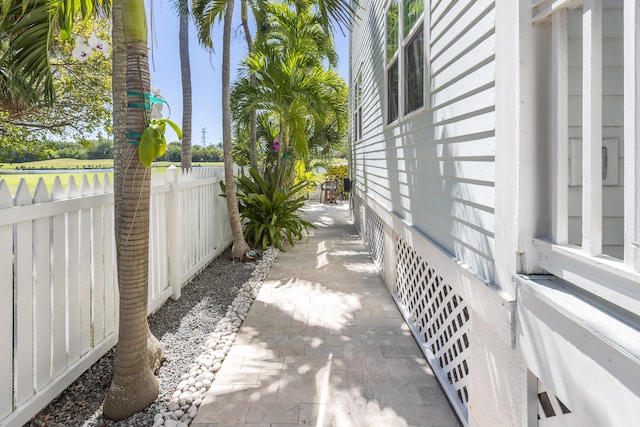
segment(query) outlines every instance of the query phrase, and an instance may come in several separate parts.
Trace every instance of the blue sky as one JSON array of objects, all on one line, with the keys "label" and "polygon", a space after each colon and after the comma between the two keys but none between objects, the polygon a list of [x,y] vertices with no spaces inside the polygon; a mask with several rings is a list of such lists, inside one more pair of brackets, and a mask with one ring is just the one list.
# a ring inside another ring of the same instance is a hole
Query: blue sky
[{"label": "blue sky", "polygon": [[[195,27],[191,22],[189,37],[190,41],[191,69],[193,94],[192,144],[202,144],[202,129],[206,127],[206,144],[217,144],[222,141],[221,92],[222,28],[221,21],[214,29],[214,52],[210,54],[198,44]],[[182,125],[182,101],[180,65],[178,43],[178,19],[176,13],[168,0],[146,0],[149,22],[151,46],[150,56],[151,85],[158,87],[170,106],[170,119]],[[231,49],[232,83],[236,75],[236,66],[246,54],[247,50],[239,16],[240,8],[238,3],[234,11],[234,23]],[[348,38],[337,31],[335,35],[336,47],[340,60],[338,70],[348,84]],[[169,142],[177,140],[173,131],[167,130],[167,138]],[[164,117],[167,115],[165,106]]]}]

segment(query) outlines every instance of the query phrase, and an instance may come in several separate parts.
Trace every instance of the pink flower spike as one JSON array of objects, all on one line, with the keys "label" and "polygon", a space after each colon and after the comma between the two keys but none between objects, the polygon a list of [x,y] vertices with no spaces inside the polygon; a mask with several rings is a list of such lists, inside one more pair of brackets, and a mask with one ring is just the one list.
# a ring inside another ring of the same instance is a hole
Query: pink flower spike
[{"label": "pink flower spike", "polygon": [[92,55],[92,51],[90,47],[84,44],[84,39],[81,37],[77,37],[75,46],[72,52],[72,56],[78,61],[83,62],[87,59]]}]

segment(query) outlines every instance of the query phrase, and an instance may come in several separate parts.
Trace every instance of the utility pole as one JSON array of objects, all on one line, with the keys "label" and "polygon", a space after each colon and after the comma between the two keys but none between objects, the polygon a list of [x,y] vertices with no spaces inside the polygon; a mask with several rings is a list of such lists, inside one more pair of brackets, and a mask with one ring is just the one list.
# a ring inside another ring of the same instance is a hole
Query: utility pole
[{"label": "utility pole", "polygon": [[206,147],[206,128],[202,128],[202,132],[201,145],[204,147]]}]

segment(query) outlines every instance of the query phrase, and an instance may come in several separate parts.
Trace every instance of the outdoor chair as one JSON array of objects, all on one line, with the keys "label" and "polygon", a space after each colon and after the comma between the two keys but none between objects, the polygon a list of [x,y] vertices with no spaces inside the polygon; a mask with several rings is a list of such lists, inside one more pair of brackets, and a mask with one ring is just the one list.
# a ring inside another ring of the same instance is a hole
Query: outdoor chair
[{"label": "outdoor chair", "polygon": [[338,181],[327,181],[322,183],[321,187],[322,193],[322,203],[326,204],[331,203],[337,203],[336,197],[336,193],[338,188]]}]

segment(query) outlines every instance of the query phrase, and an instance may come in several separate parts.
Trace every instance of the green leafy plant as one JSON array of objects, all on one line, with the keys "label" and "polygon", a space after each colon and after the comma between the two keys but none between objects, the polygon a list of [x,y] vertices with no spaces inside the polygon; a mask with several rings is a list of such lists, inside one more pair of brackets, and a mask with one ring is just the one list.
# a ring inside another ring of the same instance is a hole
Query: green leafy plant
[{"label": "green leafy plant", "polygon": [[[259,246],[263,249],[270,245],[274,246],[280,250],[284,250],[282,245],[286,241],[293,247],[295,238],[299,240],[303,239],[309,228],[317,228],[313,224],[300,218],[298,212],[305,203],[306,197],[302,194],[308,185],[308,181],[301,181],[287,189],[282,188],[283,174],[282,168],[274,170],[267,169],[262,177],[255,169],[249,168],[249,176],[241,175],[236,177],[237,185],[237,195],[240,206],[240,212],[242,219],[247,221],[244,231],[245,238],[254,246]],[[224,193],[225,187],[221,181],[221,186]]]},{"label": "green leafy plant", "polygon": [[304,192],[308,199],[308,194],[315,191],[317,187],[317,183],[316,183],[319,179],[318,174],[311,169],[307,171],[307,167],[303,161],[299,160],[295,162],[295,184],[303,181],[307,183]]},{"label": "green leafy plant", "polygon": [[331,165],[326,168],[326,175],[331,177],[335,179],[341,180],[348,177],[348,167],[345,163],[344,165]]},{"label": "green leafy plant", "polygon": [[151,166],[153,160],[162,156],[166,152],[167,144],[165,134],[167,123],[171,126],[176,133],[179,139],[182,139],[182,133],[180,127],[174,122],[166,118],[162,118],[160,119],[151,119],[149,125],[143,132],[138,148],[138,153],[141,164],[147,167]]}]

